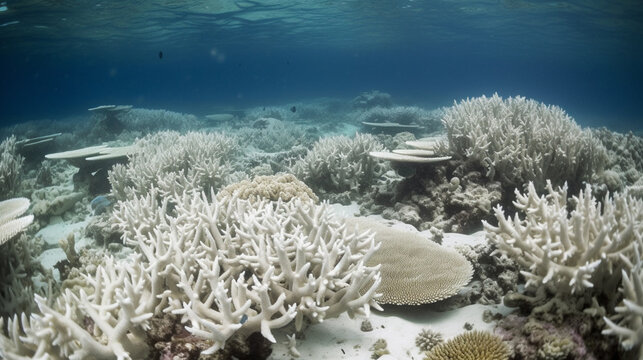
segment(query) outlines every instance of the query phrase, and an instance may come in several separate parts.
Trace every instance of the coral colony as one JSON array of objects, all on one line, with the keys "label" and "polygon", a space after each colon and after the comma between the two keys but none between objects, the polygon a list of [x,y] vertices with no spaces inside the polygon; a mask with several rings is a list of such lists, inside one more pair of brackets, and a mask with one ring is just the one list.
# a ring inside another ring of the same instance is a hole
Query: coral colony
[{"label": "coral colony", "polygon": [[[7,359],[250,359],[315,357],[309,346],[320,340],[311,335],[316,327],[333,326],[352,331],[351,337],[326,343],[327,358],[524,359],[643,359],[643,139],[635,134],[617,134],[606,129],[582,129],[563,109],[521,97],[484,96],[460,101],[448,108],[434,109],[396,105],[389,94],[375,91],[359,95],[352,101],[331,100],[247,109],[243,112],[210,114],[204,117],[121,105],[100,106],[90,109],[93,120],[76,128],[53,122],[44,134],[28,123],[4,131],[0,149],[0,356]],[[380,316],[403,319],[406,312],[422,317],[416,333],[386,334]],[[447,335],[431,323],[443,317],[461,328]],[[464,309],[480,309],[464,321],[454,315]],[[486,330],[474,328],[483,319]]]}]

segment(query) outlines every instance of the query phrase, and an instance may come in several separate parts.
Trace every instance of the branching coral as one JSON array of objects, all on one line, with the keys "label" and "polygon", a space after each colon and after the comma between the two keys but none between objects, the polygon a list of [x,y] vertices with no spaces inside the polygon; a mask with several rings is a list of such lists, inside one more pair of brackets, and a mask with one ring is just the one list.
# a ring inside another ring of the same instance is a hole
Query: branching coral
[{"label": "branching coral", "polygon": [[[115,216],[124,234],[124,242],[137,248],[138,254],[127,260],[107,259],[93,277],[87,276],[89,287],[76,293],[67,290],[52,307],[43,298],[36,298],[40,313],[17,316],[8,322],[9,336],[0,336],[0,353],[6,357],[30,356],[79,359],[89,356],[98,359],[127,359],[144,357],[147,351],[146,334],[153,316],[169,313],[179,316],[187,332],[196,337],[207,341],[211,346],[202,353],[209,354],[220,349],[233,334],[248,335],[257,331],[274,343],[272,330],[294,321],[299,330],[305,319],[315,322],[347,312],[350,316],[368,315],[370,306],[375,306],[375,291],[380,282],[378,268],[364,265],[376,249],[373,235],[349,231],[333,218],[327,206],[297,199],[289,202],[264,200],[253,202],[233,198],[216,199],[216,195],[192,192],[165,198],[152,191],[145,196],[118,204]],[[123,217],[138,217],[135,221]]]},{"label": "branching coral", "polygon": [[235,139],[221,134],[192,132],[184,135],[174,132],[161,132],[141,139],[135,144],[142,149],[131,157],[127,165],[115,165],[109,173],[109,181],[112,187],[112,193],[119,201],[129,197],[146,194],[152,186],[156,187],[164,194],[179,194],[185,191],[207,191],[212,187],[216,189],[227,183],[232,169],[228,162],[235,154],[239,150],[239,146]]},{"label": "branching coral", "polygon": [[[612,318],[604,317],[607,327],[602,334],[611,335],[615,335],[619,337],[621,341],[621,345],[628,350],[636,348],[640,356],[643,356],[643,260],[640,255],[643,251],[643,237],[639,236],[635,254],[632,258],[633,266],[630,262],[629,271],[622,269],[622,286],[623,300],[621,305],[615,308],[616,313]],[[643,226],[639,221],[639,227]]]},{"label": "branching coral", "polygon": [[522,194],[516,190],[517,199],[514,203],[515,207],[525,214],[524,220],[516,214],[514,218],[505,217],[501,207],[495,207],[495,214],[498,221],[497,227],[484,223],[487,235],[497,246],[499,251],[511,257],[528,270],[522,272],[527,279],[527,285],[539,286],[550,283],[560,293],[582,291],[586,288],[608,286],[606,280],[601,277],[612,273],[622,262],[622,257],[628,257],[633,253],[636,240],[643,235],[643,201],[615,193],[613,199],[606,196],[601,206],[593,196],[589,186],[574,199],[575,209],[569,214],[567,210],[567,191],[566,186],[555,191],[548,181],[547,186],[548,195],[539,197],[534,184],[529,183],[527,194]]},{"label": "branching coral", "polygon": [[24,159],[21,155],[17,154],[16,145],[16,137],[11,136],[0,143],[0,201],[8,197],[17,190],[18,181],[22,171],[22,166]]},{"label": "branching coral", "polygon": [[163,130],[171,130],[184,131],[198,128],[199,122],[196,116],[189,114],[184,114],[166,110],[158,109],[149,109],[135,108],[120,117],[126,129],[130,131],[138,131],[147,132]]},{"label": "branching coral", "polygon": [[416,337],[415,343],[418,348],[424,352],[432,350],[436,346],[440,344],[444,341],[442,334],[434,330],[430,329],[422,329],[420,333]]},{"label": "branching coral", "polygon": [[317,192],[355,192],[374,183],[377,178],[387,170],[384,165],[369,156],[369,152],[383,150],[383,148],[372,135],[357,134],[353,139],[343,136],[324,138],[318,141],[308,152],[306,156],[295,163],[292,167],[292,172],[300,179]]},{"label": "branching coral", "polygon": [[[312,134],[308,133],[306,128],[300,125],[289,123],[273,118],[260,118],[255,121],[253,128],[245,127],[238,130],[236,134],[243,143],[249,146],[253,146],[266,152],[271,152],[286,151],[290,149],[294,146],[301,145],[308,146],[314,142],[317,138]],[[257,124],[264,124],[262,127]]]},{"label": "branching coral", "polygon": [[565,181],[574,189],[579,188],[582,182],[590,179],[593,173],[600,171],[607,161],[606,152],[600,141],[594,138],[588,130],[583,130],[558,106],[550,106],[520,97],[503,99],[495,93],[492,97],[482,97],[463,100],[447,110],[443,120],[448,136],[448,149],[443,149],[464,160],[474,167],[485,168],[488,178],[501,181],[506,188],[520,187],[531,180],[539,191],[544,188],[546,180],[550,179],[554,185],[562,185]]}]

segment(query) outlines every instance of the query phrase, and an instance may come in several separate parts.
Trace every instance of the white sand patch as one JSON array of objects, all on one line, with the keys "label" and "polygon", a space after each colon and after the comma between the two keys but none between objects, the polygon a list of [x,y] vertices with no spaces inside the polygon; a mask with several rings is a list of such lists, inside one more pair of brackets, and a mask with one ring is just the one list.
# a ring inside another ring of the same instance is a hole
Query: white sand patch
[{"label": "white sand patch", "polygon": [[468,235],[456,233],[445,233],[443,238],[442,245],[453,248],[458,246],[465,245],[469,245],[473,247],[482,244],[486,244],[487,242],[484,231],[478,231],[478,232]]},{"label": "white sand patch", "polygon": [[[372,351],[369,350],[376,340],[381,338],[386,339],[391,356],[389,359],[423,359],[424,356],[415,345],[415,339],[422,329],[430,328],[441,333],[446,340],[465,332],[465,323],[470,323],[475,330],[493,331],[495,323],[485,323],[481,317],[486,309],[496,313],[508,314],[513,310],[502,305],[484,305],[476,304],[445,312],[432,311],[434,307],[430,304],[421,306],[386,306],[383,312],[373,311],[369,320],[373,328],[372,332],[361,332],[360,327],[362,319],[351,319],[345,314],[336,319],[328,319],[322,323],[310,326],[305,332],[305,339],[297,339],[297,347],[302,359],[371,359]],[[453,233],[445,233],[442,244],[448,247],[467,245],[475,246],[486,243],[484,231],[468,235]],[[289,327],[276,331],[278,343],[274,345],[271,359],[291,359],[286,342],[286,336],[294,331]],[[419,232],[414,226],[394,220],[387,220],[378,215],[371,215],[366,217],[400,229],[416,232],[430,239],[434,236],[428,231]],[[330,204],[337,218],[359,216],[359,205],[353,202],[349,205]]]},{"label": "white sand patch", "polygon": [[53,267],[58,262],[66,259],[66,255],[59,245],[59,240],[66,238],[69,234],[73,233],[76,241],[75,248],[77,250],[90,244],[91,239],[84,237],[84,230],[89,220],[87,219],[81,222],[71,223],[64,222],[58,217],[51,221],[50,224],[40,229],[35,236],[43,239],[48,249],[39,255],[37,259],[42,264],[45,269],[52,269],[54,277],[57,281],[61,281],[59,271]]},{"label": "white sand patch", "polygon": [[349,205],[344,205],[337,203],[333,203],[329,204],[329,206],[337,218],[343,218],[359,216],[360,212],[360,206],[354,201]]},{"label": "white sand patch", "polygon": [[[63,222],[62,220],[54,221],[53,219],[50,224],[42,228],[36,233],[36,237],[40,236],[48,246],[58,246],[59,240],[67,237],[70,233],[74,233],[76,240],[83,238],[84,230],[89,221],[87,219],[83,221],[74,223]],[[80,245],[77,240],[76,249]]]},{"label": "white sand patch", "polygon": [[[495,323],[485,323],[482,319],[482,315],[485,310],[507,314],[512,310],[502,305],[485,305],[476,304],[445,312],[437,312],[430,310],[430,305],[412,307],[408,306],[387,306],[383,312],[374,311],[369,319],[374,331],[364,332],[360,331],[361,319],[351,319],[345,314],[335,319],[328,319],[322,323],[310,326],[305,332],[305,339],[297,339],[297,349],[300,353],[302,359],[358,359],[369,360],[372,352],[368,349],[381,337],[386,340],[391,356],[396,359],[422,359],[424,356],[415,345],[415,339],[422,329],[430,328],[441,333],[446,340],[465,332],[465,323],[471,324],[474,330],[493,331]],[[273,346],[273,352],[270,359],[287,359],[292,358],[288,353],[287,347],[284,343],[289,330],[282,329],[275,332],[278,343]]]},{"label": "white sand patch", "polygon": [[66,256],[64,252],[61,248],[57,247],[43,251],[38,257],[38,261],[42,264],[45,269],[52,269],[57,280],[59,280],[59,275],[58,270],[54,268],[54,265],[60,261],[66,259]]}]

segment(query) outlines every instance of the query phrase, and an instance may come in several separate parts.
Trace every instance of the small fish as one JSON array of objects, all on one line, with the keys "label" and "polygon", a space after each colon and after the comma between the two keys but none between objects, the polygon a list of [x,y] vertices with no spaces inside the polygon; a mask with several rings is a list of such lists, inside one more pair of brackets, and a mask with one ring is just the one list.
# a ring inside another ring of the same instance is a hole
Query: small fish
[{"label": "small fish", "polygon": [[91,209],[94,211],[94,215],[98,215],[102,214],[107,211],[107,210],[112,203],[106,196],[101,195],[96,197],[90,202]]},{"label": "small fish", "polygon": [[293,105],[290,109],[291,112],[295,113],[296,111],[296,107],[294,106]]},{"label": "small fish", "polygon": [[244,324],[248,319],[248,317],[245,313],[240,320],[240,324]]},{"label": "small fish", "polygon": [[163,51],[159,51],[158,55],[159,59],[163,59]]}]

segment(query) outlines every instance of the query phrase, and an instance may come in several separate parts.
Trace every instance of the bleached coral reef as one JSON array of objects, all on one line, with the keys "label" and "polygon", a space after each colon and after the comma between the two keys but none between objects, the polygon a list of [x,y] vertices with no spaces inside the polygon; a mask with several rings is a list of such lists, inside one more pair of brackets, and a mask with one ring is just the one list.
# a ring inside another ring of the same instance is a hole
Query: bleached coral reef
[{"label": "bleached coral reef", "polygon": [[29,225],[33,222],[34,216],[30,215],[19,217],[21,215],[29,208],[30,202],[27,198],[14,198],[8,200],[0,201],[0,246],[24,230]]},{"label": "bleached coral reef", "polygon": [[605,149],[599,141],[593,137],[590,131],[581,129],[564,110],[556,106],[550,106],[518,96],[505,99],[495,94],[490,97],[483,96],[464,100],[447,109],[443,121],[448,137],[448,143],[443,149],[468,163],[472,168],[483,168],[490,179],[500,181],[508,189],[522,186],[530,181],[534,183],[536,189],[543,190],[547,179],[557,186],[567,182],[572,189],[579,189],[583,181],[590,180],[593,174],[600,171],[605,165],[607,161]]},{"label": "bleached coral reef", "polygon": [[643,259],[640,257],[643,252],[643,237],[639,236],[636,250],[627,265],[630,270],[622,269],[622,286],[621,290],[623,297],[622,303],[614,309],[616,313],[611,318],[605,317],[604,320],[607,326],[602,334],[618,336],[624,349],[628,350],[633,349],[637,349],[640,357],[643,357]]},{"label": "bleached coral reef", "polygon": [[602,128],[593,130],[594,136],[601,140],[607,151],[608,157],[607,170],[604,175],[600,178],[610,192],[623,190],[623,187],[632,185],[641,180],[643,172],[643,137],[635,135],[631,132],[624,134],[611,131],[605,128]]},{"label": "bleached coral reef", "polygon": [[[640,250],[643,239],[643,201],[625,194],[606,195],[600,203],[594,196],[590,186],[569,201],[566,186],[555,190],[548,181],[546,195],[539,196],[533,183],[529,183],[527,193],[516,192],[517,199],[514,204],[524,218],[517,214],[513,218],[505,216],[500,206],[495,209],[498,226],[484,225],[488,238],[494,242],[500,252],[512,258],[525,269],[522,273],[528,282],[525,294],[511,294],[505,297],[505,304],[520,307],[523,311],[529,309],[531,317],[538,321],[545,320],[559,331],[571,322],[585,322],[578,330],[583,339],[575,337],[573,341],[584,348],[589,348],[598,355],[610,350],[610,338],[595,339],[603,321],[607,324],[602,334],[618,336],[624,349],[636,348],[639,353],[643,338],[643,314],[640,310],[643,305]],[[576,348],[574,358],[585,358]],[[620,283],[622,289],[620,295],[617,290]],[[622,299],[621,306],[616,304]]]},{"label": "bleached coral reef", "polygon": [[5,317],[20,311],[30,311],[34,292],[43,290],[33,282],[33,278],[40,275],[42,268],[34,257],[40,249],[39,243],[32,238],[25,235],[18,236],[32,223],[34,215],[21,216],[29,207],[30,201],[25,198],[14,198],[0,202],[0,317]]},{"label": "bleached coral reef", "polygon": [[0,200],[3,200],[11,196],[16,190],[22,170],[22,166],[24,159],[21,155],[17,154],[16,141],[15,136],[11,136],[0,143]]},{"label": "bleached coral reef", "polygon": [[253,122],[253,127],[245,127],[238,130],[235,135],[239,138],[241,142],[249,146],[252,146],[263,151],[268,152],[286,151],[297,145],[309,145],[316,140],[316,136],[308,132],[306,128],[300,125],[295,124],[272,118],[259,118]]},{"label": "bleached coral reef", "polygon": [[281,174],[272,176],[257,176],[251,180],[245,180],[230,185],[222,189],[218,194],[219,198],[226,196],[235,196],[239,198],[254,201],[262,199],[268,199],[274,201],[280,199],[284,201],[289,201],[296,198],[306,201],[318,202],[318,198],[310,188],[300,181],[293,174]]},{"label": "bleached coral reef", "polygon": [[121,119],[127,131],[141,131],[146,132],[164,130],[168,130],[185,131],[195,129],[199,124],[197,117],[190,114],[186,114],[160,109],[152,109],[134,108],[122,116]]},{"label": "bleached coral reef", "polygon": [[127,165],[116,164],[109,173],[109,179],[112,189],[112,193],[117,199],[122,200],[134,196],[146,194],[152,186],[156,187],[164,194],[179,194],[185,191],[194,190],[198,191],[207,190],[211,187],[216,189],[230,182],[230,178],[233,168],[230,162],[239,149],[239,145],[235,139],[222,134],[214,133],[191,132],[184,135],[174,132],[159,132],[137,141],[136,145],[142,149],[135,154],[131,156]]},{"label": "bleached coral reef", "polygon": [[472,265],[460,254],[451,248],[443,247],[416,233],[386,226],[379,222],[360,217],[345,219],[347,227],[373,231],[380,247],[374,254],[367,264],[374,266],[380,263],[382,279],[379,291],[382,295],[377,301],[382,304],[417,305],[432,303],[448,298],[454,295],[470,282],[473,272]]},{"label": "bleached coral reef", "polygon": [[365,109],[369,109],[375,107],[389,107],[393,105],[392,99],[390,94],[376,90],[371,90],[373,91],[364,92],[352,100],[352,105],[354,108]]},{"label": "bleached coral reef", "polygon": [[352,138],[337,136],[320,139],[307,154],[292,166],[292,172],[320,195],[327,193],[356,192],[374,183],[378,177],[384,173],[387,169],[385,165],[369,156],[369,152],[382,150],[383,148],[372,135],[364,134],[357,134]]},{"label": "bleached coral reef", "polygon": [[581,292],[587,288],[605,286],[605,277],[621,266],[623,257],[629,257],[633,252],[637,239],[643,236],[643,201],[616,193],[613,198],[605,197],[601,204],[593,196],[589,186],[577,196],[573,196],[574,209],[570,214],[567,209],[568,203],[566,186],[554,191],[551,183],[547,182],[547,196],[539,196],[533,183],[529,183],[527,193],[523,194],[516,190],[516,200],[513,205],[525,214],[523,219],[517,213],[513,219],[505,216],[501,206],[494,209],[498,223],[497,227],[484,223],[488,238],[495,243],[499,251],[514,259],[527,270],[522,272],[527,280],[527,285],[537,287],[550,284],[560,292]]},{"label": "bleached coral reef", "polygon": [[7,322],[8,336],[0,336],[0,352],[5,358],[40,357],[80,359],[90,356],[97,359],[122,359],[141,358],[152,349],[145,343],[152,319],[167,313],[179,317],[185,331],[209,344],[204,354],[212,353],[225,346],[227,340],[234,334],[246,336],[257,331],[274,343],[273,329],[282,327],[294,320],[297,329],[301,329],[304,319],[316,322],[347,312],[351,316],[368,314],[371,306],[375,306],[375,290],[380,282],[378,268],[364,265],[376,249],[373,235],[349,231],[333,218],[327,206],[297,199],[289,202],[267,200],[251,202],[234,198],[216,199],[216,195],[197,192],[161,197],[152,189],[147,195],[121,202],[117,207],[115,217],[127,243],[137,249],[137,254],[126,260],[106,259],[93,276],[86,276],[87,287],[75,293],[68,289],[52,306],[40,297],[35,298],[40,311],[30,315],[17,315]]}]

